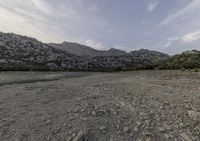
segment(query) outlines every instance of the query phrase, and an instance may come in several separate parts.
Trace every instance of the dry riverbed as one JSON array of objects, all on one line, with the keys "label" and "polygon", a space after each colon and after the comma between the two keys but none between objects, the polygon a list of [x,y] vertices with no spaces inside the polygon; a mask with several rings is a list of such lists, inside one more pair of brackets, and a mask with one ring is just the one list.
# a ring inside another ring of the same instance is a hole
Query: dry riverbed
[{"label": "dry riverbed", "polygon": [[72,77],[60,77],[51,81],[36,82],[32,83],[14,84],[9,83],[0,87],[0,141],[200,141],[200,73],[196,72],[166,71],[135,71],[133,72],[109,73],[97,73],[87,74],[78,73]]}]

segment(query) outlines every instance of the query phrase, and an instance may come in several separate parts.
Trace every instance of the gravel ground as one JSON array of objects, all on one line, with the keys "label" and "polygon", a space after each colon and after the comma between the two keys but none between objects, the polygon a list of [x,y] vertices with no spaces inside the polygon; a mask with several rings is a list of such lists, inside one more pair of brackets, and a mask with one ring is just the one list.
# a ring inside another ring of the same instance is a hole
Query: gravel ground
[{"label": "gravel ground", "polygon": [[135,71],[133,72],[111,73],[96,73],[82,77],[78,77],[42,82],[6,85],[0,87],[0,141],[200,141],[200,73],[175,71]]}]

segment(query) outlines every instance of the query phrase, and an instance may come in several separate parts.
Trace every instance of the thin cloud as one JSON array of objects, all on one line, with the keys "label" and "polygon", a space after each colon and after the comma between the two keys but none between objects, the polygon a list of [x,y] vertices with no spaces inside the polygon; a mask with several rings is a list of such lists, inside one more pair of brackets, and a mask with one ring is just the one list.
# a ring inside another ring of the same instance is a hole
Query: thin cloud
[{"label": "thin cloud", "polygon": [[89,39],[81,41],[83,44],[91,47],[99,50],[104,49],[105,49],[105,47],[102,43],[95,41],[91,39]]},{"label": "thin cloud", "polygon": [[170,47],[176,42],[180,40],[180,37],[175,37],[177,36],[174,37],[170,37],[168,38],[166,43],[164,45],[165,48],[169,48]]},{"label": "thin cloud", "polygon": [[158,5],[158,1],[154,0],[152,2],[151,0],[148,4],[148,8],[146,9],[150,12],[154,11],[157,7]]},{"label": "thin cloud", "polygon": [[32,0],[32,1],[37,8],[41,11],[47,14],[51,14],[50,8],[48,4],[44,1],[38,0]]},{"label": "thin cloud", "polygon": [[200,40],[200,31],[195,32],[191,33],[190,33],[183,36],[182,39],[183,42],[192,42]]},{"label": "thin cloud", "polygon": [[[171,49],[173,50],[168,52],[177,51],[188,49],[193,47],[197,48],[198,41],[200,41],[200,31],[199,33],[200,25],[200,0],[190,0],[185,6],[185,3],[180,1],[180,4],[184,4],[182,6],[184,7],[180,8],[177,8],[176,4],[173,9],[168,9],[169,15],[162,20],[154,29],[154,33],[157,32],[160,37],[159,37],[163,44],[157,46],[161,46],[163,49]],[[190,46],[185,46],[186,43],[190,44]]]},{"label": "thin cloud", "polygon": [[99,11],[99,7],[98,7],[96,5],[92,6],[92,7],[88,9],[88,11],[93,12]]},{"label": "thin cloud", "polygon": [[[56,42],[71,41],[80,43],[91,46],[97,49],[106,49],[109,47],[114,47],[118,44],[117,48],[121,49],[130,50],[134,48],[146,48],[150,49],[167,48],[174,46],[173,49],[180,50],[180,46],[185,43],[185,41],[196,45],[199,42],[194,42],[198,35],[190,34],[200,29],[200,0],[175,0],[172,2],[167,1],[163,3],[159,0],[152,0],[138,1],[128,0],[127,2],[111,0],[111,1],[104,0],[100,2],[88,0],[57,0],[59,1],[51,0],[0,0],[0,31],[5,32],[12,32],[23,35],[34,37],[44,42]],[[162,7],[168,2],[170,4],[174,4],[173,7],[169,6],[163,9],[159,9],[159,13],[155,12],[158,6]],[[149,13],[154,12],[153,17],[143,13],[145,9]],[[106,5],[112,3],[117,5],[111,8]],[[147,39],[151,39],[148,44],[143,41]],[[170,37],[177,37],[180,39],[167,39]],[[162,42],[162,44],[157,45],[157,42]],[[186,5],[180,9],[180,5]],[[147,9],[138,8],[136,7],[144,7]],[[166,17],[167,12],[171,13]],[[123,4],[128,4],[125,8]],[[132,12],[138,13],[133,15]],[[191,49],[191,46],[186,47]],[[141,23],[137,24],[139,20]],[[155,22],[157,25],[155,28]],[[119,43],[124,43],[124,45]]]},{"label": "thin cloud", "polygon": [[[30,3],[26,3],[24,4],[28,4],[24,7],[18,3],[17,3],[15,8],[12,8],[8,6],[4,5],[0,5],[0,13],[1,21],[3,21],[4,22],[0,22],[0,30],[4,32],[13,32],[18,34],[25,35],[37,38],[45,42],[52,41],[62,41],[63,39],[60,35],[59,37],[59,32],[55,32],[60,30],[58,26],[54,23],[50,22],[47,18],[39,14],[40,13],[36,10],[31,11],[34,9],[34,6],[29,6],[32,4]],[[30,9],[30,11],[26,12],[26,7],[29,7]],[[8,1],[7,5],[8,4],[12,5],[9,2],[11,1]],[[51,35],[52,36],[47,36],[47,35]]]},{"label": "thin cloud", "polygon": [[200,7],[200,0],[191,0],[191,2],[183,8],[179,10],[174,13],[170,14],[170,15],[160,22],[159,26],[162,26],[167,25],[174,21],[181,20],[185,20],[185,19],[193,17],[194,14],[198,14],[194,12],[199,11]]},{"label": "thin cloud", "polygon": [[[76,0],[72,1],[68,0],[61,0],[57,2],[52,1],[48,0],[15,0],[14,2],[11,0],[3,1],[5,0],[0,0],[0,15],[1,19],[0,26],[0,31],[7,32],[12,32],[23,35],[34,37],[44,42],[61,42],[65,40],[71,41],[72,40],[78,42],[80,37],[85,38],[90,38],[84,35],[80,35],[82,34],[86,28],[91,29],[91,24],[90,19],[92,19],[83,5],[81,0]],[[98,19],[98,17],[92,24],[92,26],[100,26],[106,22]],[[100,44],[90,41],[85,42],[92,45],[96,47],[100,48]],[[95,6],[92,6],[90,10],[94,11],[99,9]]]}]

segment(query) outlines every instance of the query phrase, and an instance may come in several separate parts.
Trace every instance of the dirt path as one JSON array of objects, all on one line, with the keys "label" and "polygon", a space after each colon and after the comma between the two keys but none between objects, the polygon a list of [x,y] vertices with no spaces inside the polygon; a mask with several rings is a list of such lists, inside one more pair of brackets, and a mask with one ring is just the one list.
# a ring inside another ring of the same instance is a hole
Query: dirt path
[{"label": "dirt path", "polygon": [[79,77],[53,81],[24,84],[7,85],[0,87],[0,141],[91,141],[165,141],[200,141],[200,73],[169,71],[135,71],[137,72],[115,73],[103,73],[77,78]]}]

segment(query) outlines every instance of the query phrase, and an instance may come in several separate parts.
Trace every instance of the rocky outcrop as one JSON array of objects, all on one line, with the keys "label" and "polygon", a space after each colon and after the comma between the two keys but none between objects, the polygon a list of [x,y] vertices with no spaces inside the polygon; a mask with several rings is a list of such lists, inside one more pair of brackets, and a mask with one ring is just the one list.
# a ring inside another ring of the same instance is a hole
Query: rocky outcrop
[{"label": "rocky outcrop", "polygon": [[[168,58],[168,55],[159,52],[146,50],[142,49],[143,50],[134,51],[130,53],[126,53],[122,51],[121,52],[115,49],[111,49],[107,51],[110,55],[101,55],[97,56],[89,55],[87,56],[74,54],[70,53],[73,51],[67,51],[63,50],[51,45],[43,43],[33,38],[18,35],[10,33],[0,33],[0,70],[46,70],[81,71],[108,71],[125,70],[146,69],[150,69],[154,68],[154,65],[160,61]],[[83,50],[88,51],[88,47],[84,46],[81,49],[83,53]],[[71,43],[73,49],[73,45],[76,45],[76,43]],[[89,49],[94,51],[91,47]],[[100,51],[101,53],[105,51]]]},{"label": "rocky outcrop", "polygon": [[88,57],[103,56],[118,56],[128,54],[124,51],[112,48],[108,50],[97,50],[91,47],[90,47],[76,43],[70,42],[66,42],[66,41],[60,44],[50,43],[49,45],[61,50],[66,51],[73,54],[80,56]]},{"label": "rocky outcrop", "polygon": [[196,50],[192,50],[190,51],[186,51],[180,54],[175,55],[166,60],[160,62],[159,68],[162,69],[200,69],[200,51]]}]

